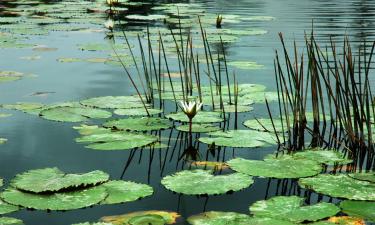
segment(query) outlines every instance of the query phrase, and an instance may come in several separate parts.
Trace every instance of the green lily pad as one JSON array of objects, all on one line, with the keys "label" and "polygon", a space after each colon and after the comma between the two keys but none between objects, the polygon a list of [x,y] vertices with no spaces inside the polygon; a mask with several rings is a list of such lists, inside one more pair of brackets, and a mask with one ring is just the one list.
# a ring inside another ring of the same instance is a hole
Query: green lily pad
[{"label": "green lily pad", "polygon": [[375,172],[366,172],[368,173],[363,172],[361,173],[353,173],[347,174],[351,177],[358,180],[367,181],[374,183],[375,183]]},{"label": "green lily pad", "polygon": [[[221,129],[222,128],[209,124],[192,124],[192,132],[197,133],[204,133],[217,131]],[[189,132],[189,124],[185,124],[187,125],[181,125],[175,128],[178,130],[184,132]]]},{"label": "green lily pad", "polygon": [[10,217],[0,217],[0,224],[3,225],[24,225],[23,221],[22,220]]},{"label": "green lily pad", "polygon": [[255,62],[251,61],[231,61],[233,62],[228,62],[227,65],[235,67],[240,69],[247,70],[263,69],[264,67],[264,65],[261,65]]},{"label": "green lily pad", "polygon": [[192,225],[294,225],[296,224],[286,221],[284,221],[271,218],[264,218],[250,217],[249,215],[232,212],[208,211],[210,212],[206,212],[196,215],[191,216],[186,220]]},{"label": "green lily pad", "polygon": [[1,193],[0,197],[6,202],[13,205],[23,206],[22,207],[40,210],[71,210],[76,209],[83,208],[97,204],[103,200],[107,197],[106,189],[100,186],[96,186],[91,188],[69,192],[46,194],[41,195],[39,194],[35,194],[19,191],[19,190],[10,188]]},{"label": "green lily pad", "polygon": [[[258,119],[254,119],[246,120],[244,123],[245,126],[251,129],[267,132],[274,132],[276,129],[276,132],[286,132],[287,130],[287,125],[284,119],[284,124],[282,124],[280,119],[273,119],[271,122],[271,119],[266,119],[260,118]],[[273,125],[272,123],[273,121]]]},{"label": "green lily pad", "polygon": [[17,211],[21,208],[20,207],[9,204],[5,202],[0,199],[0,215],[9,213]]},{"label": "green lily pad", "polygon": [[307,221],[315,221],[336,215],[340,210],[336,205],[329,203],[322,202],[314,205],[303,206],[304,198],[296,196],[279,196],[266,200],[262,200],[256,202],[250,206],[250,212],[257,217],[264,217],[290,221],[296,223]]},{"label": "green lily pad", "polygon": [[113,225],[115,224],[109,223],[99,222],[93,223],[86,222],[82,223],[76,223],[71,225]]},{"label": "green lily pad", "polygon": [[13,179],[11,181],[11,186],[12,186],[20,190],[25,191],[36,193],[49,192],[56,192],[65,189],[81,187],[92,186],[105,182],[109,180],[109,176],[108,174],[98,170],[83,174],[66,174],[57,168],[49,168],[30,170],[26,172],[19,174]]},{"label": "green lily pad", "polygon": [[199,169],[195,170],[184,170],[168,176],[164,177],[161,182],[166,188],[174,192],[189,195],[209,195],[224,194],[228,192],[234,191],[238,191],[245,188],[249,187],[254,182],[251,176],[243,174],[237,173],[225,175],[220,175],[216,176],[212,175],[212,171],[206,170],[202,170]]},{"label": "green lily pad", "polygon": [[352,160],[346,159],[342,153],[332,150],[311,149],[310,150],[306,150],[301,152],[298,152],[293,155],[293,158],[298,159],[303,159],[316,161],[322,164],[330,165],[341,164],[347,164],[352,162]]},{"label": "green lily pad", "polygon": [[242,96],[240,96],[238,100],[238,104],[243,105],[249,104],[248,103],[249,101],[253,103],[265,103],[265,99],[267,99],[268,102],[274,101],[278,101],[278,93],[276,92],[253,92],[255,93],[246,94]]},{"label": "green lily pad", "polygon": [[144,107],[139,97],[135,96],[105,96],[101,97],[97,97],[84,100],[80,101],[81,104],[88,106],[101,108],[118,109],[140,108]]},{"label": "green lily pad", "polygon": [[224,132],[220,131],[209,133],[210,137],[203,137],[199,138],[199,141],[204,143],[209,144],[215,143],[215,145],[221,146],[241,148],[245,148],[247,147],[251,148],[264,146],[268,146],[276,144],[276,137],[272,134],[269,133],[250,130],[230,130]]},{"label": "green lily pad", "polygon": [[0,118],[4,118],[12,116],[12,114],[2,113],[0,113]]},{"label": "green lily pad", "polygon": [[158,20],[162,20],[167,18],[167,16],[165,15],[156,15],[158,14],[150,15],[146,15],[148,16],[142,15],[138,15],[134,14],[132,15],[127,15],[126,17],[127,19],[136,20],[143,20],[147,21]]},{"label": "green lily pad", "polygon": [[168,119],[164,119],[156,117],[142,117],[140,118],[130,118],[115,120],[109,121],[103,124],[104,127],[114,128],[119,130],[136,131],[144,131],[161,130],[168,129],[172,127],[172,125]]},{"label": "green lily pad", "polygon": [[[124,116],[146,116],[148,115],[144,107],[140,108],[124,109],[116,109],[114,112],[115,114]],[[150,115],[158,114],[163,112],[162,110],[158,109],[148,108],[147,110]]]},{"label": "green lily pad", "polygon": [[[221,113],[217,112],[201,111],[199,111],[193,119],[192,122],[195,123],[215,123],[224,121],[223,117],[222,119],[221,117]],[[166,118],[172,119],[172,120],[180,122],[189,122],[189,118],[187,116],[184,112],[176,112],[178,113],[173,113],[166,115]]]},{"label": "green lily pad", "polygon": [[249,160],[241,158],[237,158],[230,160],[226,163],[230,166],[230,168],[238,172],[254,176],[267,177],[283,179],[284,178],[297,178],[314,176],[322,171],[321,165],[315,161],[305,160],[299,160],[288,158],[283,158],[269,159],[265,158],[264,160]]},{"label": "green lily pad", "polygon": [[14,71],[0,71],[0,83],[5,82],[13,81],[21,79],[24,75],[23,73]]},{"label": "green lily pad", "polygon": [[5,138],[0,138],[0,144],[3,144],[7,142],[7,139]]},{"label": "green lily pad", "polygon": [[144,184],[140,184],[132,182],[119,180],[115,180],[117,181],[110,181],[101,185],[101,186],[105,187],[108,194],[107,198],[103,201],[102,200],[101,204],[114,204],[128,202],[137,200],[144,197],[152,195],[153,191],[152,187],[148,185]]},{"label": "green lily pad", "polygon": [[100,129],[96,131],[92,131],[93,133],[76,139],[77,142],[82,143],[92,143],[85,147],[96,150],[126,150],[135,148],[142,147],[152,144],[158,141],[158,138],[155,136],[143,134],[134,133],[126,132],[112,132],[108,129],[102,130],[104,129]]},{"label": "green lily pad", "polygon": [[305,188],[311,189],[319,193],[333,197],[350,199],[353,200],[364,200],[375,201],[375,184],[367,181],[362,181],[352,178],[347,175],[343,174],[336,175],[326,174],[319,174],[318,176],[309,178],[303,178],[299,180],[299,185]]},{"label": "green lily pad", "polygon": [[375,202],[359,201],[355,201],[345,200],[340,203],[340,207],[341,207],[343,212],[351,216],[356,217],[362,218],[366,220],[371,222],[375,222]]},{"label": "green lily pad", "polygon": [[81,106],[80,107],[76,106],[71,107],[69,106],[56,106],[58,107],[53,107],[45,109],[40,112],[40,116],[45,119],[56,121],[65,122],[80,122],[85,121],[90,118],[99,119],[108,118],[112,116],[112,113],[109,112],[101,109],[97,109],[89,107]]},{"label": "green lily pad", "polygon": [[165,225],[166,223],[163,217],[159,215],[149,214],[151,215],[134,216],[136,217],[131,218],[128,222],[129,225]]},{"label": "green lily pad", "polygon": [[3,180],[4,179],[0,178],[0,187],[4,186],[3,185]]},{"label": "green lily pad", "polygon": [[121,215],[109,216],[102,217],[101,220],[102,221],[111,223],[115,225],[120,225],[129,224],[130,221],[134,218],[147,217],[151,215],[159,216],[163,218],[165,224],[173,224],[175,223],[177,218],[181,216],[180,215],[174,212],[162,211],[152,210],[148,210],[150,211],[139,211]]},{"label": "green lily pad", "polygon": [[44,105],[40,103],[28,102],[17,102],[19,103],[11,104],[5,104],[1,105],[1,107],[7,109],[23,111],[23,112],[32,114],[37,115],[44,106]]},{"label": "green lily pad", "polygon": [[[224,106],[224,111],[227,113],[236,113],[234,112],[240,113],[253,111],[253,107],[251,107],[247,105],[236,105],[238,106],[226,104]],[[217,108],[213,111],[217,111],[221,112],[222,110],[223,109]]]}]

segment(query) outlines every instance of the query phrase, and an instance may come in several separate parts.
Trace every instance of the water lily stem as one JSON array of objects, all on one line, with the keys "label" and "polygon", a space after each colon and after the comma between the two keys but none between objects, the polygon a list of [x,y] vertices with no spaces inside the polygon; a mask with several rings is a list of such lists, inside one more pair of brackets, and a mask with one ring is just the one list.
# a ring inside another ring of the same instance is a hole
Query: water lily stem
[{"label": "water lily stem", "polygon": [[189,118],[189,145],[192,146],[192,118]]}]

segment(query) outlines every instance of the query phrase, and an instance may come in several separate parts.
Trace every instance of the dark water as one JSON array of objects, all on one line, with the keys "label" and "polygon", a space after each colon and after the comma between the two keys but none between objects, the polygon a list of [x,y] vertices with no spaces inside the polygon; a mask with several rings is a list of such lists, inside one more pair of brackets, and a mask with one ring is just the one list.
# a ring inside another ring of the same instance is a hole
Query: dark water
[{"label": "dark water", "polygon": [[[102,216],[120,214],[141,210],[167,210],[176,211],[184,218],[208,210],[232,211],[246,213],[253,202],[276,195],[289,195],[294,194],[311,197],[311,202],[316,202],[319,196],[311,194],[299,188],[295,181],[257,178],[250,188],[228,195],[206,197],[181,196],[166,190],[159,182],[162,177],[188,167],[178,160],[184,147],[178,142],[174,150],[174,139],[169,149],[155,150],[115,151],[109,152],[88,150],[82,145],[76,144],[74,140],[78,135],[72,128],[72,124],[52,122],[19,112],[11,111],[13,116],[1,119],[0,136],[8,139],[7,143],[0,146],[0,176],[7,182],[18,173],[32,169],[48,167],[58,167],[65,172],[84,172],[98,169],[108,172],[113,179],[124,179],[151,185],[154,189],[154,195],[138,201],[111,206],[102,206],[66,212],[51,212],[23,210],[9,215],[23,220],[27,225],[56,224],[70,224],[75,222],[96,221]],[[313,20],[314,30],[320,43],[327,44],[331,36],[341,42],[344,34],[357,44],[364,40],[373,41],[375,29],[375,3],[371,1],[357,0],[348,1],[335,0],[331,1],[313,0],[243,0],[230,1],[218,0],[216,1],[192,1],[203,5],[207,12],[239,15],[243,17],[260,15],[276,17],[274,21],[245,21],[238,24],[223,24],[228,28],[260,28],[268,31],[266,35],[245,37],[239,42],[228,45],[228,57],[233,60],[250,60],[265,65],[265,69],[259,70],[238,71],[238,82],[257,83],[266,85],[270,90],[274,89],[273,62],[275,51],[281,47],[277,32],[283,32],[287,41],[296,40],[299,46],[303,45],[304,32],[310,32]],[[101,64],[75,63],[68,64],[55,62],[58,57],[91,56],[98,57],[102,53],[82,52],[76,49],[76,43],[95,42],[103,41],[104,33],[80,33],[54,32],[47,36],[32,37],[36,43],[58,48],[58,51],[36,53],[29,49],[0,49],[0,70],[9,70],[22,71],[38,75],[37,77],[26,78],[19,81],[0,84],[0,103],[9,103],[31,101],[47,103],[77,100],[98,96],[113,95],[128,95],[134,93],[129,81],[125,77],[121,68],[108,66]],[[274,147],[257,149],[224,149],[214,155],[208,154],[208,159],[224,161],[236,156],[252,159],[262,159],[264,155],[276,151]],[[30,97],[30,92],[49,91],[56,92],[46,97]],[[18,58],[37,54],[41,56],[41,60],[25,61]],[[254,105],[255,111],[250,115],[260,115],[265,113],[263,105]],[[205,159],[207,152],[207,145],[200,144],[200,156]],[[163,136],[177,137],[177,131],[163,131]],[[323,201],[338,201],[324,196]],[[252,116],[241,115],[240,121]],[[181,224],[186,224],[182,218]]]}]

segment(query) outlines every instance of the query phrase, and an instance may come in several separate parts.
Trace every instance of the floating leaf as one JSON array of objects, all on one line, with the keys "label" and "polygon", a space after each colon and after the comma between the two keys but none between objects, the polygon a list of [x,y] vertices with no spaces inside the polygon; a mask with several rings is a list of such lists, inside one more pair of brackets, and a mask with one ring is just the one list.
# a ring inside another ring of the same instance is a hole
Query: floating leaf
[{"label": "floating leaf", "polygon": [[296,224],[286,221],[284,221],[271,218],[254,218],[249,216],[249,215],[232,212],[208,211],[210,212],[206,212],[196,215],[191,216],[186,220],[192,225],[294,225]]},{"label": "floating leaf", "polygon": [[[217,131],[221,129],[220,127],[214,126],[210,124],[194,124],[193,122],[192,127],[192,132],[197,133],[204,133]],[[185,125],[181,125],[175,128],[178,130],[184,132],[189,132],[189,124]]]},{"label": "floating leaf", "polygon": [[245,126],[251,129],[267,132],[274,132],[276,129],[276,132],[286,132],[287,130],[287,125],[284,119],[284,124],[282,124],[280,119],[276,119],[270,120],[272,119],[266,119],[260,118],[258,119],[254,119],[246,120],[244,123]]},{"label": "floating leaf", "polygon": [[0,224],[3,225],[24,225],[23,221],[15,218],[7,217],[0,217]]},{"label": "floating leaf", "polygon": [[366,224],[362,219],[353,217],[345,216],[341,216],[335,217],[337,216],[333,217],[332,217],[325,221],[321,221],[313,223],[309,223],[312,225],[331,225],[335,224],[344,225],[366,225]]},{"label": "floating leaf", "polygon": [[108,196],[105,200],[100,203],[103,204],[114,204],[127,202],[134,201],[147,196],[152,195],[153,191],[152,187],[149,186],[145,184],[140,184],[132,182],[119,180],[115,180],[117,181],[110,181],[101,185],[101,186],[105,187],[108,194]]},{"label": "floating leaf", "polygon": [[341,164],[347,164],[352,162],[352,160],[346,159],[342,153],[332,150],[324,150],[317,148],[313,148],[315,149],[311,149],[300,152],[295,153],[292,158],[299,159],[303,159],[316,161],[322,164],[330,165]]},{"label": "floating leaf", "polygon": [[96,186],[91,188],[69,192],[46,194],[41,195],[39,194],[35,194],[19,191],[19,190],[10,188],[1,193],[1,198],[8,203],[28,208],[42,210],[70,210],[82,208],[97,204],[103,200],[107,197],[106,189],[100,186]]},{"label": "floating leaf", "polygon": [[241,69],[246,70],[263,69],[264,67],[264,65],[261,65],[255,62],[249,61],[233,61],[226,63],[230,66],[232,66]]},{"label": "floating leaf", "polygon": [[210,137],[202,137],[198,140],[204,143],[209,144],[214,143],[219,146],[236,147],[240,148],[251,147],[256,147],[267,146],[271,145],[276,144],[276,137],[272,134],[264,132],[260,132],[251,130],[230,130],[224,132],[220,131],[209,133]]},{"label": "floating leaf", "polygon": [[19,190],[37,193],[46,192],[56,192],[65,189],[81,187],[92,186],[105,182],[109,180],[109,175],[99,170],[96,170],[88,173],[82,174],[66,174],[57,168],[49,168],[30,170],[26,172],[19,174],[13,179],[11,181],[11,185]]},{"label": "floating leaf", "polygon": [[130,219],[128,222],[129,225],[165,225],[166,223],[163,217],[159,215],[150,214],[148,215],[136,216]]},{"label": "floating leaf", "polygon": [[0,71],[0,83],[5,82],[13,81],[21,79],[24,75],[23,73],[14,71]]},{"label": "floating leaf", "polygon": [[189,164],[192,166],[193,166],[204,169],[211,169],[217,171],[217,170],[221,170],[228,169],[229,167],[226,163],[222,162],[210,161],[193,161]]},{"label": "floating leaf", "polygon": [[5,138],[0,138],[0,144],[3,144],[7,142],[7,139]]},{"label": "floating leaf", "polygon": [[164,220],[166,224],[173,224],[175,223],[177,218],[181,216],[180,215],[174,212],[152,210],[148,211],[142,211],[134,212],[122,215],[110,216],[102,217],[101,219],[102,221],[111,223],[115,225],[120,225],[129,224],[129,221],[134,218],[138,218],[144,216],[154,215],[161,216]]},{"label": "floating leaf", "polygon": [[[0,199],[0,215],[9,213],[17,211],[21,208],[20,207],[12,205],[9,204],[5,202]],[[1,221],[0,223],[1,225]]]},{"label": "floating leaf", "polygon": [[184,170],[168,176],[164,177],[161,182],[166,188],[174,192],[189,195],[207,195],[224,194],[228,192],[234,191],[238,191],[248,187],[253,183],[253,179],[249,176],[244,174],[237,173],[225,175],[220,175],[216,176],[212,175],[212,171],[204,170],[196,169],[198,170]]},{"label": "floating leaf", "polygon": [[115,120],[109,121],[103,124],[103,126],[120,130],[135,131],[144,131],[161,130],[168,129],[173,126],[172,125],[168,119],[164,119],[156,117],[143,117],[139,118],[130,118]]},{"label": "floating leaf", "polygon": [[108,129],[102,129],[102,128],[92,132],[94,134],[87,135],[76,139],[77,142],[82,143],[92,143],[85,147],[92,149],[99,150],[124,150],[142,147],[152,144],[158,141],[158,139],[156,136],[126,132],[112,132]]},{"label": "floating leaf", "polygon": [[140,108],[144,106],[139,98],[140,97],[132,96],[106,96],[102,97],[97,97],[84,100],[80,101],[81,104],[88,106],[102,108],[117,109],[121,109]]},{"label": "floating leaf", "polygon": [[144,20],[148,21],[147,20],[151,21],[154,20],[160,20],[165,19],[168,17],[165,15],[156,15],[158,14],[150,15],[146,15],[148,16],[142,15],[138,15],[134,14],[132,15],[127,15],[126,17],[127,19],[136,20]]},{"label": "floating leaf", "polygon": [[0,113],[0,118],[4,118],[9,117],[13,114]]},{"label": "floating leaf", "polygon": [[95,223],[83,222],[85,223],[81,223],[71,224],[74,225],[115,225],[111,223],[107,223],[99,222]]},{"label": "floating leaf", "polygon": [[[135,116],[146,116],[148,115],[144,107],[140,108],[124,109],[117,109],[113,112],[118,115]],[[150,115],[162,113],[163,111],[159,109],[148,108],[147,110]]]},{"label": "floating leaf", "polygon": [[[217,112],[199,111],[193,119],[192,123],[212,123],[221,122],[225,120],[219,116],[221,116],[221,113]],[[166,118],[181,122],[189,122],[189,118],[187,116],[184,112],[179,112],[177,113],[173,113],[166,115]]]},{"label": "floating leaf", "polygon": [[358,180],[367,181],[374,183],[375,183],[375,172],[366,172],[368,173],[363,172],[361,173],[353,173],[347,174],[351,177]]},{"label": "floating leaf", "polygon": [[322,168],[320,164],[315,161],[305,160],[298,160],[290,158],[280,158],[272,159],[265,158],[263,161],[259,160],[249,160],[241,158],[237,158],[230,160],[226,163],[230,166],[230,168],[238,172],[254,176],[266,177],[279,178],[281,179],[286,178],[295,178],[308,177],[313,176],[321,172]]},{"label": "floating leaf", "polygon": [[80,122],[85,121],[89,118],[95,118],[93,119],[102,118],[108,118],[112,116],[113,115],[109,112],[101,109],[97,109],[89,107],[81,106],[80,107],[76,106],[70,107],[72,106],[59,106],[55,107],[52,107],[45,109],[40,112],[40,116],[45,119],[56,121],[65,122]]},{"label": "floating leaf", "polygon": [[359,201],[353,201],[345,200],[340,203],[340,207],[341,207],[343,212],[351,216],[355,217],[359,217],[371,222],[375,222],[375,202]]},{"label": "floating leaf", "polygon": [[37,115],[44,106],[44,105],[40,103],[26,102],[17,102],[19,103],[11,104],[5,104],[1,105],[1,107],[7,109],[23,111],[23,112],[32,114]]},{"label": "floating leaf", "polygon": [[315,204],[316,205],[303,206],[304,198],[296,196],[278,196],[267,200],[262,200],[256,202],[250,206],[250,212],[256,216],[263,217],[272,218],[289,221],[293,222],[298,223],[306,221],[315,221],[336,215],[340,210],[338,207],[333,204],[323,202]]},{"label": "floating leaf", "polygon": [[239,97],[238,102],[238,104],[243,105],[249,104],[248,103],[249,101],[253,103],[265,103],[265,99],[267,99],[268,102],[274,101],[278,101],[278,93],[276,92],[256,92],[248,94]]},{"label": "floating leaf", "polygon": [[316,192],[333,197],[350,199],[353,200],[364,200],[375,201],[375,184],[367,181],[362,181],[352,178],[347,175],[343,174],[336,175],[326,174],[319,174],[318,176],[309,178],[303,178],[299,180],[299,184],[303,187],[314,190]]}]

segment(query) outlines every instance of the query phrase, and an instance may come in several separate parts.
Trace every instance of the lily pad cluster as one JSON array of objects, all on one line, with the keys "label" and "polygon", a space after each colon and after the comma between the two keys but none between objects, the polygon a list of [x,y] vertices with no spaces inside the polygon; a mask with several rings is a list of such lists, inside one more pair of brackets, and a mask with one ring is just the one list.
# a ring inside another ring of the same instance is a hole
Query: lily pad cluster
[{"label": "lily pad cluster", "polygon": [[94,171],[83,174],[66,174],[56,168],[46,168],[44,169],[31,170],[18,175],[10,181],[10,186],[3,191],[0,195],[1,200],[5,203],[7,207],[21,207],[42,210],[70,210],[82,208],[98,204],[114,204],[132,201],[151,195],[154,191],[150,186],[143,184],[138,184],[130,181],[114,180],[109,180],[109,175],[101,171]]}]

